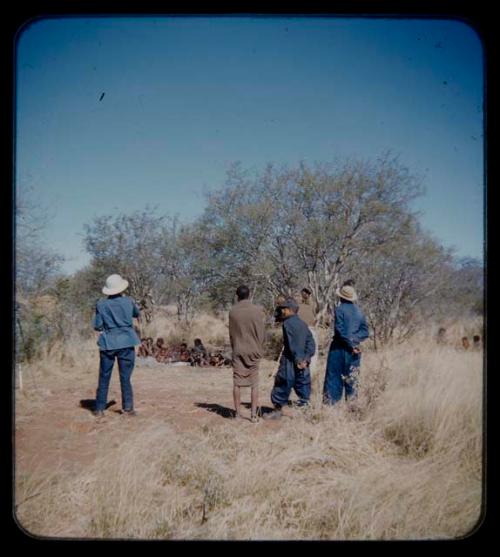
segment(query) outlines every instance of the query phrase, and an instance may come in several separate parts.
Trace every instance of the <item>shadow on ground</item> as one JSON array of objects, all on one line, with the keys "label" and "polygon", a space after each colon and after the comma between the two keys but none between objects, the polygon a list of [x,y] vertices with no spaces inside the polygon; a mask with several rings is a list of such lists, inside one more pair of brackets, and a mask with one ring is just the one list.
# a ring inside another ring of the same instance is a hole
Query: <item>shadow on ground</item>
[{"label": "shadow on ground", "polygon": [[[93,411],[95,410],[95,399],[83,399],[79,401],[80,408],[81,407],[92,412]],[[110,400],[106,405],[106,409],[116,404],[116,400]]]},{"label": "shadow on ground", "polygon": [[[224,418],[235,418],[235,410],[215,403],[195,403],[196,406],[200,408],[206,409],[207,411],[215,413]],[[259,411],[259,415],[263,415],[272,412],[273,408],[265,406],[260,406]],[[251,403],[241,403],[246,408],[251,408]]]}]

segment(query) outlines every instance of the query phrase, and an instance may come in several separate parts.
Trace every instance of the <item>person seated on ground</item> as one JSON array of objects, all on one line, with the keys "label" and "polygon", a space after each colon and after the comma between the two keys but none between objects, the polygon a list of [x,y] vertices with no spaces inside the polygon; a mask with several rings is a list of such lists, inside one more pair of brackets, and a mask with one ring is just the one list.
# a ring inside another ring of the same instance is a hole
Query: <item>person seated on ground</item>
[{"label": "person seated on ground", "polygon": [[164,345],[158,350],[157,351],[156,356],[155,358],[158,363],[169,363],[171,360],[171,352],[166,345]]},{"label": "person seated on ground", "polygon": [[186,362],[190,362],[191,358],[191,355],[188,349],[188,347],[187,343],[181,343],[179,350],[179,361]]},{"label": "person seated on ground", "polygon": [[210,354],[209,361],[209,365],[213,367],[223,367],[224,365],[225,360],[223,355],[219,352],[215,352]]},{"label": "person seated on ground", "polygon": [[153,356],[154,350],[154,342],[152,338],[149,337],[141,339],[141,344],[139,347],[138,352],[138,356],[141,357],[147,358],[148,357],[155,357]]},{"label": "person seated on ground", "polygon": [[462,347],[464,350],[468,350],[470,346],[469,340],[467,336],[463,336],[461,340]]},{"label": "person seated on ground", "polygon": [[480,335],[474,335],[473,338],[473,349],[478,350],[479,350],[482,348],[481,343],[481,339]]},{"label": "person seated on ground", "polygon": [[440,327],[436,336],[436,342],[439,344],[444,344],[446,340],[446,329],[443,327]]},{"label": "person seated on ground", "polygon": [[208,360],[209,362],[209,366],[213,367],[217,367],[218,361],[218,355],[215,353],[210,353],[209,356]]},{"label": "person seated on ground", "polygon": [[177,345],[172,345],[172,346],[169,351],[171,362],[175,362],[179,361],[180,357],[180,347]]},{"label": "person seated on ground", "polygon": [[145,338],[141,338],[141,343],[138,348],[137,353],[137,357],[144,358],[148,356],[149,352],[147,344],[147,339]]},{"label": "person seated on ground", "polygon": [[198,338],[194,340],[194,346],[191,352],[191,362],[193,366],[204,366],[208,365],[208,353],[206,349],[203,344],[201,339]]},{"label": "person seated on ground", "polygon": [[156,358],[157,355],[165,345],[165,342],[163,338],[159,337],[153,347],[152,355]]},{"label": "person seated on ground", "polygon": [[173,363],[178,362],[190,362],[190,355],[186,342],[181,344],[172,346],[170,353],[170,358]]},{"label": "person seated on ground", "polygon": [[222,353],[218,353],[217,356],[218,360],[217,367],[224,367],[225,365],[225,359]]}]

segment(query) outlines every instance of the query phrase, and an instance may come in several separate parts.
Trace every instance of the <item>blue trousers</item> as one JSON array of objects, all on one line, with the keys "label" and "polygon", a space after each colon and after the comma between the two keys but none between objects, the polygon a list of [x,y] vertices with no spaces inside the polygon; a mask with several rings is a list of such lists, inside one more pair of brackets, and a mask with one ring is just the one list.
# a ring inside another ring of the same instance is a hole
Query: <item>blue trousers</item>
[{"label": "blue trousers", "polygon": [[328,355],[323,392],[323,401],[327,404],[334,404],[342,399],[344,392],[346,399],[355,397],[357,394],[357,389],[358,377],[361,360],[361,354],[353,354],[347,350],[332,343]]},{"label": "blue trousers", "polygon": [[134,368],[135,360],[135,351],[134,346],[115,350],[100,350],[100,357],[99,381],[96,396],[96,401],[95,410],[104,410],[106,407],[109,385],[113,367],[116,358],[118,360],[119,376],[120,380],[122,403],[122,409],[126,411],[133,410],[133,392],[130,379]]},{"label": "blue trousers", "polygon": [[299,405],[304,405],[308,403],[311,393],[311,377],[309,367],[301,370],[295,367],[293,362],[282,356],[271,394],[271,401],[277,407],[281,407],[287,404],[289,399],[290,394],[293,389],[299,398]]}]

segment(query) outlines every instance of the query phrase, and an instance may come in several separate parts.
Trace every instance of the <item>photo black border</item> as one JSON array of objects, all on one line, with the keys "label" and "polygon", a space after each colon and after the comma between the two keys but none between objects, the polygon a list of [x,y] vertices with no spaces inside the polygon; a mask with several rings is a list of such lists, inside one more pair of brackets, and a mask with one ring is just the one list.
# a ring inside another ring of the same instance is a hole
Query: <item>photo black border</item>
[{"label": "photo black border", "polygon": [[[2,453],[5,472],[2,476],[0,499],[2,507],[2,538],[15,547],[46,547],[50,550],[57,548],[75,550],[74,543],[107,544],[128,542],[111,540],[79,540],[34,538],[23,532],[13,518],[12,474],[13,438],[12,392],[14,388],[13,379],[14,307],[13,208],[14,195],[13,191],[14,169],[15,64],[14,60],[16,36],[24,26],[39,18],[66,16],[110,16],[195,15],[302,16],[339,16],[397,18],[459,19],[473,27],[481,38],[485,55],[485,125],[484,136],[485,186],[484,190],[485,212],[485,301],[484,360],[487,382],[485,397],[486,410],[484,428],[486,455],[483,488],[486,499],[485,512],[476,528],[464,538],[453,540],[392,541],[254,542],[268,545],[271,550],[287,549],[290,544],[315,544],[316,550],[325,544],[327,550],[336,549],[339,544],[347,544],[346,549],[362,547],[370,551],[382,544],[381,550],[407,551],[409,543],[418,551],[425,550],[429,544],[457,549],[456,544],[466,549],[490,543],[495,539],[495,523],[498,516],[498,491],[496,457],[493,449],[494,433],[487,437],[487,427],[495,418],[497,404],[493,399],[497,391],[497,380],[491,354],[487,349],[488,337],[495,334],[488,317],[492,291],[488,284],[496,284],[494,265],[488,265],[488,246],[494,245],[491,241],[493,196],[496,183],[496,161],[493,152],[494,139],[489,130],[496,130],[497,112],[495,100],[499,98],[497,85],[498,69],[498,43],[494,11],[487,2],[435,1],[348,1],[294,5],[293,9],[274,4],[265,3],[228,4],[217,7],[210,3],[203,5],[190,3],[174,4],[149,0],[142,2],[123,1],[41,0],[9,4],[0,21],[0,50],[3,56],[2,119],[1,129],[5,140],[3,154],[6,159],[2,167],[6,175],[2,191],[3,201],[0,206],[4,213],[1,224],[5,238],[10,238],[2,272],[9,294],[10,320],[3,319],[2,339],[7,343],[4,353],[9,354],[8,387],[2,390],[6,400],[2,405]],[[166,549],[159,544],[217,544],[217,550],[222,549],[221,543],[254,543],[250,542],[143,541],[135,540],[129,543],[146,543],[149,549]]]}]

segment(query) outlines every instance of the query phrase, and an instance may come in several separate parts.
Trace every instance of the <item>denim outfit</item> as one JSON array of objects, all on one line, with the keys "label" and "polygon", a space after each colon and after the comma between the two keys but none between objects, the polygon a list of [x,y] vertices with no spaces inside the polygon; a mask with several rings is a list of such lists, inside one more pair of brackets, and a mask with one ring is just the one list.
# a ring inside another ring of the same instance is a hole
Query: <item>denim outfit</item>
[{"label": "denim outfit", "polygon": [[365,340],[369,335],[366,319],[360,308],[351,302],[343,300],[335,310],[334,323],[334,337],[331,343],[328,356],[323,393],[324,403],[333,404],[341,399],[344,391],[347,399],[357,395],[357,381],[362,355],[353,353],[353,348],[358,347],[361,341]]},{"label": "denim outfit", "polygon": [[135,351],[134,346],[140,344],[140,340],[133,327],[132,318],[140,315],[139,309],[132,299],[126,296],[116,295],[97,301],[96,312],[93,322],[94,329],[101,332],[97,343],[100,349],[100,358],[99,381],[96,396],[95,410],[100,411],[105,409],[112,370],[116,358],[118,362],[123,410],[128,411],[133,410],[133,392],[130,379],[135,363]]},{"label": "denim outfit", "polygon": [[311,379],[309,367],[302,369],[297,368],[296,364],[301,361],[310,362],[316,348],[313,336],[307,325],[296,314],[287,318],[283,323],[283,337],[284,347],[274,385],[271,394],[271,400],[275,407],[279,408],[287,404],[292,388],[299,398],[299,405],[307,404],[310,398],[311,390]]}]

